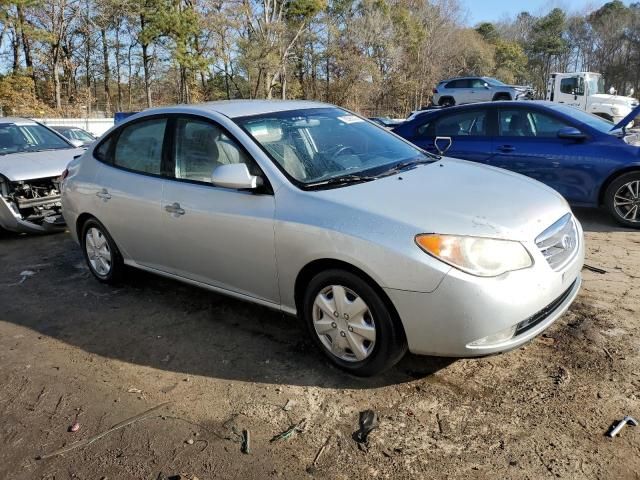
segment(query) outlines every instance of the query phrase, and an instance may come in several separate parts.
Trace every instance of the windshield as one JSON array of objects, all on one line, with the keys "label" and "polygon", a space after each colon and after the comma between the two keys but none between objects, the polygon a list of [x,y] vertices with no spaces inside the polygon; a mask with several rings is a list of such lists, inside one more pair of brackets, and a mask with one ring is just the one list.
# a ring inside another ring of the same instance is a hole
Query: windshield
[{"label": "windshield", "polygon": [[22,152],[29,152],[72,148],[73,147],[47,128],[37,124],[0,124],[0,155]]},{"label": "windshield", "polygon": [[502,86],[506,85],[506,84],[494,78],[490,77],[483,77],[483,81],[484,80],[488,83],[495,86]]},{"label": "windshield", "polygon": [[558,111],[567,115],[603,133],[610,133],[614,125],[613,122],[606,120],[603,118],[571,106],[554,104],[553,108]]},{"label": "windshield", "polygon": [[249,117],[234,119],[270,156],[289,176],[302,185],[314,183],[347,175],[372,175],[380,173],[400,163],[411,161],[422,161],[432,159],[417,148],[374,125],[358,117],[338,108],[319,108],[278,112]]},{"label": "windshield", "polygon": [[96,139],[92,135],[85,131],[81,129],[69,129],[64,135],[68,138],[77,139],[86,142],[91,142]]},{"label": "windshield", "polygon": [[588,90],[589,94],[605,94],[605,89],[604,80],[602,76],[596,76],[590,75],[592,76],[588,76],[586,80],[588,85]]}]

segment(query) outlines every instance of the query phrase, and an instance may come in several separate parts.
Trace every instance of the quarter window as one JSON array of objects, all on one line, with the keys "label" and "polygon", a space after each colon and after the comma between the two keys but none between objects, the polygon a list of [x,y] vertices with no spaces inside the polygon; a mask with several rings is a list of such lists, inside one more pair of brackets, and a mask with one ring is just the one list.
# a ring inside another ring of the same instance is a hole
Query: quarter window
[{"label": "quarter window", "polygon": [[437,121],[435,129],[435,135],[440,136],[487,136],[487,123],[486,119],[487,115],[485,111],[469,111],[446,116]]},{"label": "quarter window", "polygon": [[211,182],[212,174],[216,167],[227,164],[244,163],[253,171],[252,164],[245,153],[218,127],[210,122],[188,118],[178,118],[176,126],[175,149],[175,178],[207,182]]},{"label": "quarter window", "polygon": [[557,136],[558,130],[571,126],[552,116],[538,112],[522,110],[502,110],[499,116],[499,136],[545,137],[548,138]]},{"label": "quarter window", "polygon": [[[118,138],[115,146],[113,164],[120,167],[139,172],[157,175],[161,175],[162,149],[167,120],[163,118],[137,122],[123,128]],[[98,152],[99,156],[104,145],[108,150],[109,139],[99,147]]]}]

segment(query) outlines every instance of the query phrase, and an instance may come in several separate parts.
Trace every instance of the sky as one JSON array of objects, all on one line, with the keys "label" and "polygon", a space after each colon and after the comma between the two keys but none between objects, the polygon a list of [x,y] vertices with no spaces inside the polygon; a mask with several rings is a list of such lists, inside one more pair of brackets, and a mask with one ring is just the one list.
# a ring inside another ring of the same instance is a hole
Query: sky
[{"label": "sky", "polygon": [[[542,15],[547,13],[553,8],[560,7],[566,10],[569,4],[571,12],[597,9],[607,1],[605,0],[572,0],[571,2],[555,0],[462,0],[460,2],[463,8],[467,9],[467,24],[473,26],[483,21],[495,22],[510,17],[515,17],[519,12],[526,11],[535,15]],[[629,0],[623,3],[630,4]]]}]

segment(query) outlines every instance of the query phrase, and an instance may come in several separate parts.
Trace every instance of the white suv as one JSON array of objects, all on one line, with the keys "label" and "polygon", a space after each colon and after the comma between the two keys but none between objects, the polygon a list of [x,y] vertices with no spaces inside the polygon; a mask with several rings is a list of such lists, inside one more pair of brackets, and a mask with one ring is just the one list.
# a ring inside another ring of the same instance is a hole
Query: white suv
[{"label": "white suv", "polygon": [[457,78],[441,81],[433,91],[433,104],[445,107],[468,103],[493,101],[502,100],[512,100],[529,99],[533,98],[533,92],[532,87],[508,85],[494,78],[488,77],[465,77],[463,78]]}]

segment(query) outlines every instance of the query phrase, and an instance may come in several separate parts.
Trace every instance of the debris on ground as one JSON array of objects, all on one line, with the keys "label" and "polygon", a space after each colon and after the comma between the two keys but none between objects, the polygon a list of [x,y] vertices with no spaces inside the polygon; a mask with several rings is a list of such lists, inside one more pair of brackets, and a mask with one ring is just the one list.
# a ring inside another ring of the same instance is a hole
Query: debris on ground
[{"label": "debris on ground", "polygon": [[286,440],[292,436],[295,432],[302,433],[304,430],[304,426],[306,422],[306,419],[303,419],[295,425],[290,426],[288,429],[278,434],[271,438],[270,442],[273,442],[282,440]]},{"label": "debris on ground", "polygon": [[248,429],[244,429],[242,433],[242,437],[243,437],[241,448],[241,452],[245,454],[249,454],[250,452],[250,432]]},{"label": "debris on ground", "polygon": [[289,398],[283,408],[284,411],[291,411],[296,402]]},{"label": "debris on ground", "polygon": [[552,375],[555,385],[562,386],[570,382],[571,376],[569,370],[561,364],[558,368],[556,374]]},{"label": "debris on ground", "polygon": [[185,443],[189,445],[193,445],[194,444],[194,440],[190,438],[191,439],[186,440]]},{"label": "debris on ground", "polygon": [[82,448],[87,446],[115,431],[138,421],[146,418],[156,411],[168,405],[173,402],[165,402],[148,410],[121,422],[115,425],[109,429],[92,437],[76,442],[66,447],[64,447],[51,453],[39,456],[35,459],[42,460],[56,456],[61,455],[77,448]]},{"label": "debris on ground", "polygon": [[142,393],[142,390],[137,388],[130,388],[126,391],[129,393],[139,394]]},{"label": "debris on ground", "polygon": [[331,438],[329,435],[325,441],[318,451],[313,461],[312,465],[315,467],[317,464],[320,458],[329,444]]},{"label": "debris on ground", "polygon": [[379,426],[378,415],[372,410],[366,410],[359,413],[359,429],[354,433],[353,437],[358,444],[359,448],[366,451],[368,447],[368,437],[371,431]]},{"label": "debris on ground", "polygon": [[587,270],[600,274],[605,274],[608,273],[604,270],[600,268],[592,266],[585,264],[583,264],[583,269]]},{"label": "debris on ground", "polygon": [[80,428],[80,424],[78,422],[74,422],[69,428],[68,431],[73,433],[77,432]]},{"label": "debris on ground", "polygon": [[616,422],[610,427],[610,431],[606,434],[611,438],[613,438],[618,435],[623,428],[627,425],[638,426],[638,421],[632,417],[627,415],[620,421],[616,423]]}]

